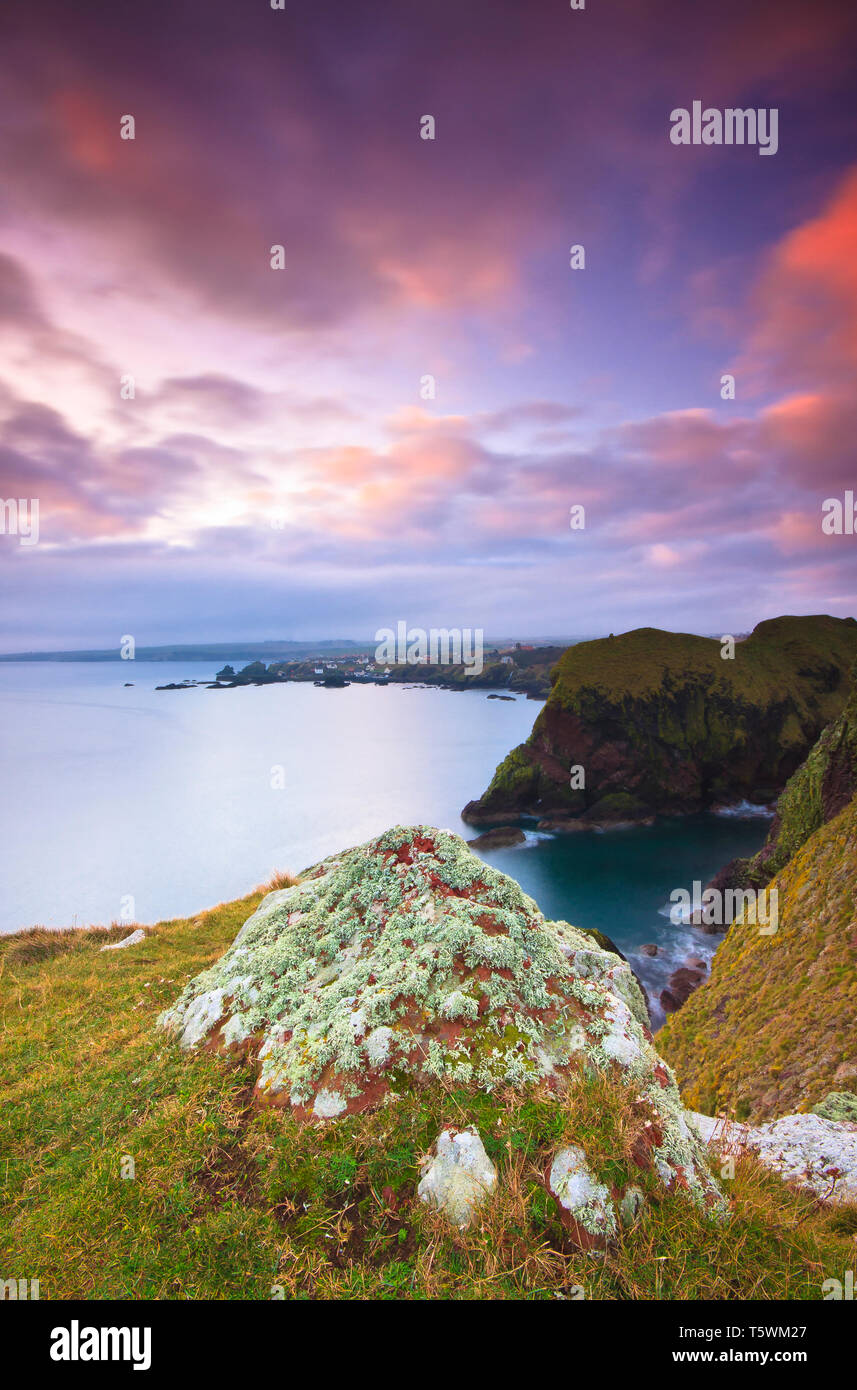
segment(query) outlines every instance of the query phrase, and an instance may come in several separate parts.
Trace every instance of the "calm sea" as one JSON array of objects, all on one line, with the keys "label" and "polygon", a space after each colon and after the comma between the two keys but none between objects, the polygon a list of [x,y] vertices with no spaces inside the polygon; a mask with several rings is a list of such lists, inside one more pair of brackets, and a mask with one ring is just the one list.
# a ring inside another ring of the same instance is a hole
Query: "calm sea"
[{"label": "calm sea", "polygon": [[[361,842],[395,824],[423,822],[473,837],[478,832],[460,822],[460,807],[484,789],[501,757],[529,733],[540,702],[491,700],[484,692],[459,693],[395,686],[326,690],[299,684],[229,690],[155,691],[155,685],[186,678],[209,679],[214,670],[191,663],[0,663],[0,748],[5,776],[0,825],[4,861],[0,933],[35,925],[62,926],[109,922],[129,913],[143,923],[189,914],[247,892],[278,869],[299,870],[335,851]],[[663,912],[672,889],[705,880],[729,858],[754,852],[765,838],[767,821],[702,815],[624,831],[555,837],[528,831],[527,844],[483,856],[519,881],[547,915],[608,932],[654,992],[689,951],[709,955],[717,941],[692,928],[673,926]],[[643,941],[658,944],[660,955],[653,959],[635,954]]]}]

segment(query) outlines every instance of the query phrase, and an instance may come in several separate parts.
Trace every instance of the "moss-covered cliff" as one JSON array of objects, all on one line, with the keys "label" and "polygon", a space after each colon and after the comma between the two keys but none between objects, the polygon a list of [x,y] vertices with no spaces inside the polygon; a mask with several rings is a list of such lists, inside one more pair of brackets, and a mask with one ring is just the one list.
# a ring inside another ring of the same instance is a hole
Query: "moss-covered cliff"
[{"label": "moss-covered cliff", "polygon": [[777,810],[767,841],[758,854],[749,859],[738,859],[725,866],[713,881],[713,885],[722,889],[745,886],[758,889],[766,885],[802,847],[814,832],[844,809],[857,793],[857,687],[854,687],[841,716],[823,731],[803,764],[789,780],[777,804]]},{"label": "moss-covered cliff", "polygon": [[831,1091],[853,1090],[857,1082],[857,925],[855,918],[857,879],[857,801],[811,834],[792,860],[771,880],[770,889],[778,892],[778,930],[770,935],[761,934],[752,913],[735,920],[713,960],[711,977],[667,1023],[658,1036],[658,1047],[675,1069],[686,1104],[711,1115],[723,1107],[734,1108],[739,1119],[759,1120],[813,1106]]},{"label": "moss-covered cliff", "polygon": [[[734,799],[768,800],[777,794],[805,757],[823,729],[841,714],[848,694],[848,671],[857,654],[857,621],[819,616],[779,618],[760,623],[747,639],[736,644],[733,659],[723,659],[720,640],[647,629],[576,645],[565,652],[555,670],[552,692],[527,741],[512,751],[498,768],[485,795],[465,808],[463,818],[475,824],[496,822],[514,815],[577,816],[598,820],[641,818],[656,811],[687,811]],[[571,786],[570,768],[582,767],[584,787]]]}]

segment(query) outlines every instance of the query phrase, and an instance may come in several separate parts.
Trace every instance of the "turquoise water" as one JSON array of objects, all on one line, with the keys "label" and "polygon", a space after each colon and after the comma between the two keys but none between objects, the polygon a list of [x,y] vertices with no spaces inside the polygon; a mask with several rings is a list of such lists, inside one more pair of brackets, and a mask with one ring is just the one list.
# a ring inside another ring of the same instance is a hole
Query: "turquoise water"
[{"label": "turquoise water", "polygon": [[[396,686],[319,690],[311,685],[157,692],[155,685],[190,677],[209,679],[213,670],[189,663],[0,663],[0,745],[5,781],[0,823],[4,862],[0,930],[108,922],[129,915],[145,923],[189,913],[247,892],[278,869],[299,870],[331,852],[363,841],[394,824],[421,822],[475,836],[460,820],[460,807],[484,789],[502,756],[529,733],[540,702],[490,700],[485,692],[458,693]],[[526,845],[483,856],[519,881],[547,914],[606,931],[628,955],[643,942],[655,942],[664,953],[653,961],[631,956],[649,988],[657,990],[688,949],[709,954],[716,940],[658,915],[673,889],[706,879],[729,858],[759,848],[767,823],[707,816],[624,831],[553,837],[529,833]]]},{"label": "turquoise water", "polygon": [[[629,959],[650,995],[656,1020],[662,1019],[656,997],[673,969],[692,954],[709,961],[721,937],[706,935],[698,928],[669,921],[670,891],[682,887],[692,893],[694,879],[704,883],[730,859],[754,853],[763,843],[769,824],[768,818],[707,815],[660,819],[653,825],[613,831],[554,836],[528,832],[527,844],[483,855],[496,867],[518,880],[548,917],[561,917],[578,926],[605,931]],[[637,948],[646,942],[658,946],[658,957],[642,956]]]}]

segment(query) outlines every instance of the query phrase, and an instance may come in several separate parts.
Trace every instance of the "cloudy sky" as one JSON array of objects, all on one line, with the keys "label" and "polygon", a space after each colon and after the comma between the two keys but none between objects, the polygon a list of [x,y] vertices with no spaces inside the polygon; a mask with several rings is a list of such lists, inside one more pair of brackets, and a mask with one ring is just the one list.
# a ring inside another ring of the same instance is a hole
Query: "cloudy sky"
[{"label": "cloudy sky", "polygon": [[[412,625],[483,627],[488,635],[593,635],[647,624],[706,632],[741,631],[778,612],[855,612],[857,537],[823,535],[820,505],[857,482],[857,130],[853,94],[857,11],[843,0],[746,0],[702,6],[689,0],[590,0],[581,12],[561,0],[284,0],[160,0],[4,3],[0,95],[0,499],[39,499],[39,544],[0,535],[0,651],[176,641],[350,636],[363,641],[402,618]],[[671,144],[670,111],[692,104],[779,109],[779,150]],[[569,268],[571,245],[585,247],[585,270]],[[721,400],[722,375],[735,375],[736,399]],[[568,526],[574,504],[585,505],[585,530]],[[419,138],[424,115],[435,117],[436,139]],[[135,140],[119,138],[125,115],[134,115]],[[270,268],[273,245],[285,247],[284,269]]]}]

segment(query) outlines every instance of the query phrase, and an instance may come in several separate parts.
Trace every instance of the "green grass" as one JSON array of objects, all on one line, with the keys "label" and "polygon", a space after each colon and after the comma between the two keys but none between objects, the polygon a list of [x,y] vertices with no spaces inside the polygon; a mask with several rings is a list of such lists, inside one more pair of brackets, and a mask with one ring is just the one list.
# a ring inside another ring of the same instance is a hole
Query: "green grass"
[{"label": "green grass", "polygon": [[582,692],[601,689],[616,703],[662,693],[676,680],[697,680],[717,687],[746,703],[767,705],[791,695],[801,709],[809,692],[824,695],[827,674],[835,685],[842,683],[857,652],[857,622],[822,615],[805,617],[786,616],[761,622],[735,649],[734,659],[722,659],[720,640],[646,627],[616,637],[597,639],[570,647],[559,660],[552,701],[577,709]]},{"label": "green grass", "polygon": [[[583,1143],[602,1181],[625,1182],[638,1121],[620,1084],[599,1074],[584,1078],[563,1103],[540,1094],[489,1095],[462,1088],[421,1090],[379,1110],[328,1124],[300,1124],[286,1111],[258,1108],[251,1099],[254,1072],[205,1052],[187,1056],[154,1026],[157,1015],[190,978],[219,957],[262,896],[258,893],[190,919],[160,923],[137,948],[100,954],[104,934],[67,933],[52,954],[25,933],[0,942],[0,1278],[39,1278],[42,1299],[269,1299],[279,1288],[287,1298],[554,1298],[580,1285],[589,1299],[821,1298],[820,1283],[854,1265],[854,1215],[825,1213],[749,1161],[739,1164],[734,1182],[723,1184],[733,1203],[733,1220],[718,1228],[680,1197],[659,1195],[650,1174],[636,1175],[649,1200],[637,1223],[602,1260],[572,1249],[542,1180],[549,1157],[565,1141]],[[501,1176],[478,1226],[459,1234],[415,1198],[420,1162],[444,1123],[476,1123]],[[133,1159],[136,1176],[121,1177],[126,1157]]]}]

